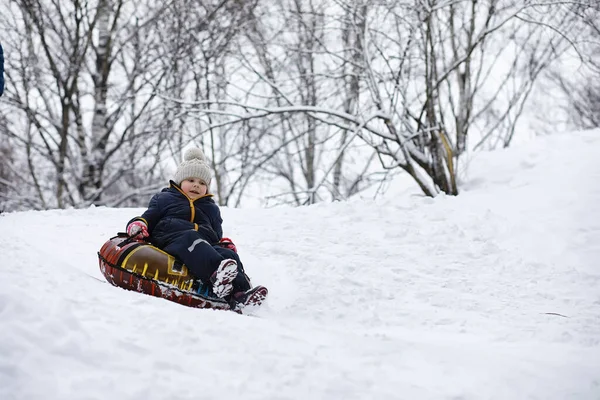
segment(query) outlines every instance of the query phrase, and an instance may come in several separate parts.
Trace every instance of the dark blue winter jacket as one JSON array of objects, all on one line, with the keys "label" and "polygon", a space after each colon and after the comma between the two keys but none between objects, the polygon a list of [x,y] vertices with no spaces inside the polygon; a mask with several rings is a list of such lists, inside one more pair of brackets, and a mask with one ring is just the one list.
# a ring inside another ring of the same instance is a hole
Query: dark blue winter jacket
[{"label": "dark blue winter jacket", "polygon": [[147,225],[151,241],[160,248],[164,248],[180,237],[187,231],[194,230],[198,232],[202,238],[211,244],[217,244],[222,237],[222,220],[219,208],[209,194],[194,200],[188,197],[177,184],[170,180],[170,187],[153,196],[146,211],[139,217],[133,218],[129,223],[136,220],[144,221]]},{"label": "dark blue winter jacket", "polygon": [[4,60],[3,49],[1,45],[0,43],[0,95],[1,97],[4,91]]}]

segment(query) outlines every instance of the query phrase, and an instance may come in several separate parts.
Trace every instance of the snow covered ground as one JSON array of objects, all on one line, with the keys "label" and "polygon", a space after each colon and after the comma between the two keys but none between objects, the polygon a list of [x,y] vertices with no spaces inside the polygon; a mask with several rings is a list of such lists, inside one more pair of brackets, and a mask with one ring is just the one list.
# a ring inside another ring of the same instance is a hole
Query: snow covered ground
[{"label": "snow covered ground", "polygon": [[225,234],[234,239],[254,283],[270,287],[269,302],[252,316],[187,308],[171,302],[119,289],[103,282],[95,255],[102,244],[142,209],[92,209],[14,213],[0,216],[0,399],[224,399],[600,399],[600,130],[544,137],[516,148],[480,154],[472,161],[460,197],[389,196],[379,201],[361,200],[299,208],[251,209],[223,209]]}]

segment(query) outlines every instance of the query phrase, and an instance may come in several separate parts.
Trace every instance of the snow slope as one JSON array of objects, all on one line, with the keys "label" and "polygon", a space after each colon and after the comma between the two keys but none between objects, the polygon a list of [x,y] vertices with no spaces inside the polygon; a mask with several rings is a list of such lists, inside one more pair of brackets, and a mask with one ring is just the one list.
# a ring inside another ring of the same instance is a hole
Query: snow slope
[{"label": "snow slope", "polygon": [[462,195],[454,197],[391,196],[377,202],[361,200],[299,208],[251,209],[223,209],[225,235],[233,237],[253,281],[270,287],[270,301],[253,316],[187,308],[171,302],[115,288],[103,282],[95,254],[103,243],[142,209],[92,209],[13,213],[0,218],[0,400],[57,399],[201,399],[206,398],[287,399],[600,399],[600,130],[543,137],[514,149],[479,154],[470,164]]}]

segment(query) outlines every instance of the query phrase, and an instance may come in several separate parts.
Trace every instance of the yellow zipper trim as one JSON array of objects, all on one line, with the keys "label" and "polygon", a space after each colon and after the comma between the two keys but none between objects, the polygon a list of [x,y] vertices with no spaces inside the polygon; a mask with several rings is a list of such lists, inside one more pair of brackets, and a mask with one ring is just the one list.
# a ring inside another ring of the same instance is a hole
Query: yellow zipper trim
[{"label": "yellow zipper trim", "polygon": [[175,185],[173,186],[182,194],[186,197],[189,203],[191,212],[191,217],[190,222],[194,223],[193,222],[195,218],[195,208],[193,202],[193,200],[179,187]]},{"label": "yellow zipper trim", "polygon": [[194,222],[195,216],[195,212],[194,201],[198,200],[205,197],[211,197],[214,195],[208,193],[194,200],[191,199],[180,187],[176,185],[171,185],[174,187],[187,198],[190,206],[191,212],[191,218],[190,222],[194,223],[196,229],[197,231],[197,226]]},{"label": "yellow zipper trim", "polygon": [[[191,211],[191,217],[190,222],[193,223],[194,223],[195,215],[195,208],[192,200],[188,197],[188,199]],[[186,196],[187,198],[187,195]]]}]

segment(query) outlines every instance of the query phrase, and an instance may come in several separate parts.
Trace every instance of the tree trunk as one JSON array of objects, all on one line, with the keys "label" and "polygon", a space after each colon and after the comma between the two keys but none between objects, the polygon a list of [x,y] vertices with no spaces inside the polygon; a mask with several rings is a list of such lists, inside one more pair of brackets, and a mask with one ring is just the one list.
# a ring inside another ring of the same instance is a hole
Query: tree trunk
[{"label": "tree trunk", "polygon": [[110,52],[111,40],[109,28],[109,7],[108,0],[99,0],[97,10],[97,18],[98,44],[96,50],[96,57],[95,70],[93,75],[94,85],[94,112],[92,120],[91,149],[90,154],[82,154],[84,163],[83,179],[81,183],[81,195],[84,200],[96,202],[100,199],[100,190],[102,186],[103,165],[106,154],[106,149],[109,133],[107,117],[107,105],[108,77],[110,70]]}]

